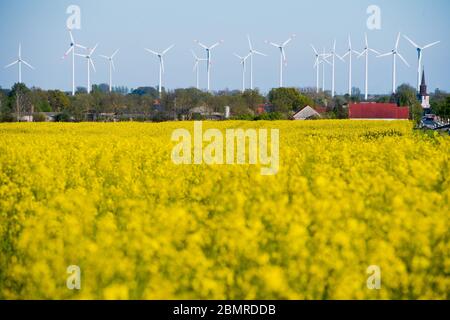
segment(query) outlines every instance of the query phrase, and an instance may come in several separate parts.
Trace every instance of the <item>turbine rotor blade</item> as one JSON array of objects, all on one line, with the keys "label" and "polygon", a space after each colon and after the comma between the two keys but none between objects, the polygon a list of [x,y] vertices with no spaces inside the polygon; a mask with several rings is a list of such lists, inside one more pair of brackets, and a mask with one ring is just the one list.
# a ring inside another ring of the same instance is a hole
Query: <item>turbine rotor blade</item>
[{"label": "turbine rotor blade", "polygon": [[16,60],[16,61],[6,66],[5,65],[5,69],[15,65],[15,64],[19,63],[19,60]]},{"label": "turbine rotor blade", "polygon": [[379,58],[389,56],[395,54],[393,52],[389,52],[387,53],[378,55],[377,58]]},{"label": "turbine rotor blade", "polygon": [[370,51],[376,54],[380,55],[380,52],[377,51],[373,49],[369,49]]},{"label": "turbine rotor blade", "polygon": [[94,71],[95,73],[96,71],[96,69],[92,59],[90,58],[88,59]]},{"label": "turbine rotor blade", "polygon": [[409,63],[408,63],[404,57],[399,53],[397,53],[397,54],[402,61],[404,62],[407,67],[410,67]]},{"label": "turbine rotor blade", "polygon": [[152,50],[145,48],[145,50],[152,54],[157,55],[155,56],[159,56],[159,53],[156,52]]},{"label": "turbine rotor blade", "polygon": [[193,41],[197,43],[197,44],[205,49],[209,49],[207,46],[197,40],[195,40]]},{"label": "turbine rotor blade", "polygon": [[220,45],[221,43],[222,42],[218,42],[214,44],[210,47],[209,46],[209,50],[211,50]]},{"label": "turbine rotor blade", "polygon": [[22,63],[23,63],[30,68],[34,70],[35,68],[32,66],[27,62],[23,60],[22,59]]},{"label": "turbine rotor blade", "polygon": [[63,57],[63,59],[69,55],[74,49],[74,48],[72,45],[65,53]]},{"label": "turbine rotor blade", "polygon": [[116,70],[115,64],[113,60],[110,61],[111,63],[112,68],[115,72]]},{"label": "turbine rotor blade", "polygon": [[319,54],[314,46],[311,44],[311,47],[316,55],[320,55]]},{"label": "turbine rotor blade", "polygon": [[253,49],[252,53],[263,56],[267,56],[267,55],[258,51],[254,50]]},{"label": "turbine rotor blade", "polygon": [[162,55],[164,55],[172,49],[175,45],[174,44],[172,45],[168,48],[162,52]]},{"label": "turbine rotor blade", "polygon": [[111,59],[113,59],[119,51],[121,49],[118,49],[112,54]]},{"label": "turbine rotor blade", "polygon": [[357,58],[361,58],[363,55],[367,53],[367,49],[364,50],[360,53],[359,54]]},{"label": "turbine rotor blade", "polygon": [[74,45],[75,41],[71,30],[69,28],[69,33],[72,45],[73,43]]},{"label": "turbine rotor blade", "polygon": [[90,51],[90,55],[92,55],[96,50],[98,46],[98,44],[96,44],[94,48]]},{"label": "turbine rotor blade", "polygon": [[429,44],[423,47],[422,49],[426,49],[436,45],[440,43],[440,41],[436,41],[436,42]]},{"label": "turbine rotor blade", "polygon": [[401,35],[401,34],[399,31],[397,38],[395,48],[396,51],[398,48]]},{"label": "turbine rotor blade", "polygon": [[253,51],[253,48],[251,40],[249,35],[247,35],[247,37],[249,45],[250,51]]},{"label": "turbine rotor blade", "polygon": [[418,48],[420,48],[420,46],[419,46],[412,40],[407,36],[405,35],[402,36],[415,47]]},{"label": "turbine rotor blade", "polygon": [[165,74],[165,69],[163,56],[162,58],[161,56],[160,61],[163,74],[164,72]]}]

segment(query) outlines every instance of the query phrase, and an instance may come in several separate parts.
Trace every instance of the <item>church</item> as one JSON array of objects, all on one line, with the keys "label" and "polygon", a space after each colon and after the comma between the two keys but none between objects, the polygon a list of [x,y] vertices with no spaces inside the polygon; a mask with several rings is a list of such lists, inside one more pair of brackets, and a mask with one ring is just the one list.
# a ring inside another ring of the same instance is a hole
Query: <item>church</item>
[{"label": "church", "polygon": [[422,78],[421,82],[420,89],[418,96],[419,101],[421,101],[421,105],[424,111],[424,115],[432,114],[430,102],[430,97],[427,92],[427,87],[425,77],[425,71],[423,70],[422,74]]}]

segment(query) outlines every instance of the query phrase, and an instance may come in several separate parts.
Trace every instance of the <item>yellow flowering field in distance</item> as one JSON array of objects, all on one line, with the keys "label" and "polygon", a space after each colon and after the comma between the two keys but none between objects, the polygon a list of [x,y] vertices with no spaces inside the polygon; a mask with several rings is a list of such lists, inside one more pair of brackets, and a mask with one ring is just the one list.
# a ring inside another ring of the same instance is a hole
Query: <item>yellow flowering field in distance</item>
[{"label": "yellow flowering field in distance", "polygon": [[[203,122],[204,128],[276,128],[280,130],[280,169],[277,175],[263,177],[257,165],[176,165],[171,161],[172,131],[181,127],[193,130],[193,122],[162,123],[0,124],[0,299],[427,299],[450,299],[450,261],[449,222],[450,202],[449,137],[415,132],[409,122],[310,121],[312,122],[225,122]],[[81,290],[69,290],[66,285],[67,269],[71,264],[81,268]],[[381,290],[369,290],[367,267],[379,265],[381,272]]]}]

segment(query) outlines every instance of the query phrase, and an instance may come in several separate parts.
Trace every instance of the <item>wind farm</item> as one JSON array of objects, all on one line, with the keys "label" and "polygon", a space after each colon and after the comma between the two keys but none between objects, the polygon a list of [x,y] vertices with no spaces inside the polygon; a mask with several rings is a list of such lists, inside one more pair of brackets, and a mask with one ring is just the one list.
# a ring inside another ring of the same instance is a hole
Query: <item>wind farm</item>
[{"label": "wind farm", "polygon": [[[315,57],[313,66],[315,70],[314,74],[316,94],[326,90],[325,85],[327,76],[330,72],[330,94],[333,99],[337,93],[336,86],[342,87],[346,77],[346,92],[350,97],[355,83],[355,73],[364,74],[364,100],[367,102],[371,93],[369,84],[370,76],[371,55],[379,58],[392,56],[392,84],[391,93],[395,94],[397,87],[397,56],[406,66],[410,65],[398,50],[401,40],[405,40],[417,50],[417,81],[416,88],[419,93],[421,74],[423,67],[423,51],[439,44],[439,40],[423,46],[418,45],[406,35],[398,33],[394,47],[390,52],[382,54],[370,46],[367,32],[364,36],[363,49],[359,51],[355,50],[350,37],[347,38],[348,48],[342,56],[337,53],[338,41],[334,40],[328,52],[325,47],[320,54],[315,46],[311,45]],[[63,59],[71,56],[72,64],[72,72],[71,95],[75,95],[77,87],[75,73],[76,57],[86,58],[87,67],[87,82],[86,91],[91,92],[92,71],[97,72],[93,61],[98,44],[92,50],[77,42],[74,37],[73,30],[68,30],[70,39],[69,48],[64,54]],[[190,48],[182,49],[191,52],[194,59],[195,88],[201,89],[200,80],[202,73],[201,65],[205,64],[206,92],[212,92],[211,79],[211,72],[213,64],[220,64],[221,62],[213,59],[212,52],[219,46],[224,44],[223,39],[209,46],[197,40],[193,41],[204,50],[205,56],[201,57]],[[239,57],[242,67],[242,79],[240,87],[242,92],[246,90],[254,90],[254,61],[255,55],[264,58],[271,56],[255,49],[254,43],[247,34],[248,54],[242,55],[232,54]],[[286,49],[297,36],[294,34],[282,43],[275,43],[267,40],[263,42],[277,48],[279,56],[279,73],[278,88],[285,87],[284,77],[287,66],[287,60]],[[157,57],[159,63],[158,92],[160,96],[169,84],[164,83],[165,67],[165,55],[176,46],[172,45],[163,51],[159,52],[146,48],[146,51]],[[119,50],[115,50],[111,55],[99,55],[99,57],[108,61],[108,80],[109,92],[114,92],[113,75],[116,71],[114,59]],[[5,67],[18,64],[19,83],[22,83],[22,64],[30,68],[35,69],[30,64],[21,58],[21,46],[20,44],[18,59]],[[344,62],[348,59],[348,71],[346,76],[343,73],[336,74],[336,60]],[[355,70],[355,63],[353,57],[364,58],[364,69]],[[249,85],[247,86],[247,77],[249,77]],[[325,66],[330,66],[329,72]],[[174,54],[181,54],[179,50]],[[178,70],[171,70],[173,74]],[[249,76],[246,74],[249,68]],[[301,86],[300,82],[297,86]]]}]

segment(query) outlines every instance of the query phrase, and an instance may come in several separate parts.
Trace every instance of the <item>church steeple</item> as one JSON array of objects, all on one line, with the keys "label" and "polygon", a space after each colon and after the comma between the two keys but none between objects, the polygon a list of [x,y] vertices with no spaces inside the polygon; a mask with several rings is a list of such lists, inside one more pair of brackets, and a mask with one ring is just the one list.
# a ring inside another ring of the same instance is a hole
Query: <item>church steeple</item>
[{"label": "church steeple", "polygon": [[422,77],[420,88],[420,96],[424,97],[427,96],[427,87],[425,77],[425,72],[423,68]]}]

